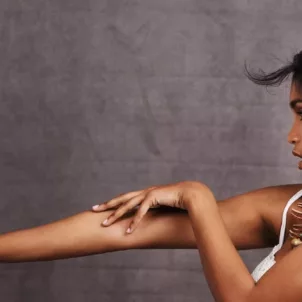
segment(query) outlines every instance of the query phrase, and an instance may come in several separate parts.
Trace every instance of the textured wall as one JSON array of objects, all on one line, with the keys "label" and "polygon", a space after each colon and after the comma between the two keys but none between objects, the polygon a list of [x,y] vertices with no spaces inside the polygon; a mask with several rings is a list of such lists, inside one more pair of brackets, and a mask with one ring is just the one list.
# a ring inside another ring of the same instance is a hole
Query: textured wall
[{"label": "textured wall", "polygon": [[[287,60],[301,47],[301,0],[264,1],[220,0],[211,1],[181,0],[108,1],[94,0],[81,1],[67,0],[38,1],[2,0],[0,4],[0,143],[0,177],[1,181],[0,224],[1,232],[38,225],[88,209],[97,201],[102,202],[120,193],[157,184],[174,182],[187,179],[197,179],[210,185],[218,200],[263,186],[300,182],[300,175],[286,139],[292,117],[287,104],[289,83],[277,89],[257,87],[243,76],[244,59],[256,69],[272,70]],[[197,250],[132,250],[59,261],[35,263],[0,264],[0,299],[7,302],[32,301],[66,302],[121,301],[163,301],[178,302],[213,301],[203,274]],[[250,271],[268,253],[268,249],[240,252]]]}]

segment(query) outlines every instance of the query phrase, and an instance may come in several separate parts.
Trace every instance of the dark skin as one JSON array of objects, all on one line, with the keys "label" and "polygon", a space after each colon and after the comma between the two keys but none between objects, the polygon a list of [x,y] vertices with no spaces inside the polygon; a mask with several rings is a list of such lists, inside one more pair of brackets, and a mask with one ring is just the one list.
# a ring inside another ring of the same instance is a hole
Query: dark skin
[{"label": "dark skin", "polygon": [[[291,128],[288,134],[288,142],[294,146],[292,153],[297,157],[302,158],[302,94],[298,91],[297,87],[293,81],[290,91],[289,105],[291,110],[293,114],[293,123]],[[288,210],[287,215],[286,224],[285,239],[284,244],[280,250],[275,254],[275,260],[279,261],[289,252],[293,249],[291,242],[292,238],[298,238],[301,230],[302,233],[302,209],[301,204],[302,200],[300,198],[292,204]],[[298,163],[298,167],[301,171],[302,167],[302,161]]]},{"label": "dark skin", "polygon": [[[297,200],[292,204],[290,209],[287,213],[286,236],[285,242],[275,257],[277,264],[267,271],[257,284],[255,284],[243,262],[236,251],[228,235],[214,197],[200,201],[202,197],[189,204],[189,214],[192,219],[192,223],[197,241],[201,260],[208,283],[212,293],[216,301],[236,301],[240,302],[265,301],[301,301],[302,291],[301,284],[302,276],[301,267],[302,245],[292,248],[292,235],[295,235],[294,230],[299,231],[298,227],[302,221],[301,201]],[[294,121],[291,129],[288,135],[288,142],[294,145],[293,155],[301,157],[302,151],[301,139],[302,135],[302,98],[294,82],[291,86],[290,97],[290,107],[293,113]],[[298,167],[302,168],[301,161]]]},{"label": "dark skin", "polygon": [[[301,281],[302,279],[302,265],[301,261],[302,253],[302,245],[292,246],[293,237],[300,233],[302,218],[302,208],[301,197],[290,206],[287,212],[287,216],[285,234],[285,241],[281,248],[275,255],[276,265],[267,271],[257,283],[248,290],[241,290],[242,297],[240,301],[249,302],[256,301],[260,302],[269,301],[287,301],[296,302],[301,301],[302,293]],[[288,135],[288,142],[294,146],[292,153],[295,156],[302,158],[302,93],[298,90],[295,82],[292,82],[290,93],[289,104],[293,114],[293,123]],[[271,205],[271,211],[274,212],[276,203],[274,201]],[[282,217],[280,217],[277,229],[280,230]],[[297,168],[302,169],[302,162],[300,161]],[[242,277],[248,278],[243,272]],[[271,221],[277,221],[273,219]]]}]

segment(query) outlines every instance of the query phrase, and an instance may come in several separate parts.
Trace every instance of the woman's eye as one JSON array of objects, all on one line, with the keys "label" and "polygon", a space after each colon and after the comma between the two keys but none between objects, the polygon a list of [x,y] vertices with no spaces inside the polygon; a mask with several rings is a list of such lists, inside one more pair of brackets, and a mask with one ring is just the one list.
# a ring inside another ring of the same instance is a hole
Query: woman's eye
[{"label": "woman's eye", "polygon": [[300,116],[300,120],[302,120],[302,112],[298,112],[296,113]]}]

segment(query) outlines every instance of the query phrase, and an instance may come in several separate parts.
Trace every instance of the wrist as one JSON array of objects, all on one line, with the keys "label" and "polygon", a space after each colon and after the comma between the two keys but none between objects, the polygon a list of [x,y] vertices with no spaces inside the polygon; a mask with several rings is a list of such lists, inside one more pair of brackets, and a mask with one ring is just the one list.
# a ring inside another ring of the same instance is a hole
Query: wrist
[{"label": "wrist", "polygon": [[198,208],[203,207],[207,208],[208,207],[217,207],[217,202],[212,191],[205,185],[201,183],[196,189],[191,191],[189,196],[188,197],[186,207],[188,211],[193,209],[197,207]]}]

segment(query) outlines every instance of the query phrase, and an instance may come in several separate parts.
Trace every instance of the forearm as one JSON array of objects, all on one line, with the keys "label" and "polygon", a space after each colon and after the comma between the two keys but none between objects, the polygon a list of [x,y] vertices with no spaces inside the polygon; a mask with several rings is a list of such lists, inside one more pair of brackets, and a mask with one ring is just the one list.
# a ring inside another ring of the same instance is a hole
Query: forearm
[{"label": "forearm", "polygon": [[18,262],[48,260],[68,258],[128,249],[139,249],[152,248],[156,249],[167,248],[196,248],[195,238],[186,212],[163,211],[159,209],[154,209],[149,211],[141,222],[135,233],[130,236],[125,235],[125,231],[133,217],[133,213],[129,213],[120,219],[110,227],[103,227],[101,224],[103,220],[111,214],[112,210],[98,213],[94,213],[90,211],[86,211],[64,219],[40,226],[29,229],[14,231],[0,235],[0,262]]},{"label": "forearm", "polygon": [[230,301],[234,302],[238,301],[242,302],[254,286],[254,282],[246,266],[242,260],[227,232],[217,204],[213,195],[209,193],[194,196],[188,206],[188,211],[200,256],[201,261],[204,271],[204,273],[212,293],[216,301]]},{"label": "forearm", "polygon": [[[133,212],[124,216],[109,227],[104,227],[100,224],[114,211],[112,210],[97,213],[90,211],[86,211],[67,218],[30,229],[20,230],[0,235],[0,262],[13,262],[26,261],[49,260],[75,257],[128,249],[146,249],[150,248],[155,249],[169,248],[192,249],[197,248],[196,240],[187,211],[178,211],[172,208],[167,208],[161,207],[157,209],[150,209],[146,214],[140,223],[136,231],[130,236],[125,236],[125,231],[134,217]],[[257,248],[257,246],[248,246],[245,237],[241,236],[237,226],[234,222],[238,220],[238,225],[241,221],[237,219],[233,219],[234,211],[236,204],[232,205],[233,200],[228,200],[224,201],[219,201],[217,205],[227,227],[228,234],[236,248]]]}]

